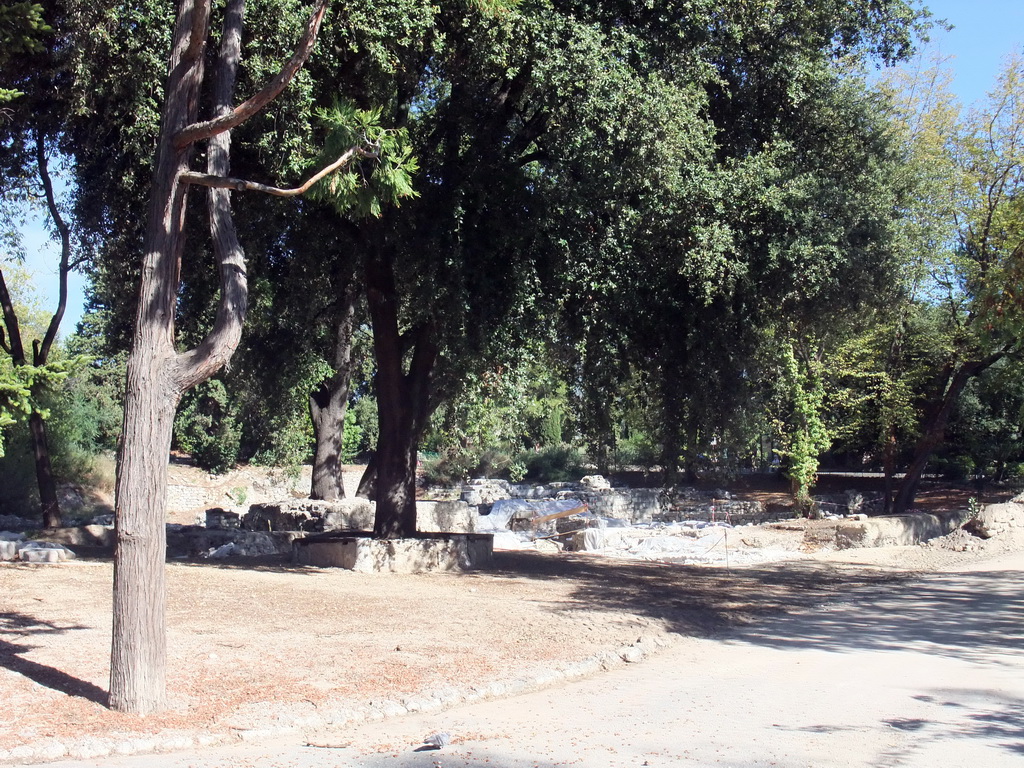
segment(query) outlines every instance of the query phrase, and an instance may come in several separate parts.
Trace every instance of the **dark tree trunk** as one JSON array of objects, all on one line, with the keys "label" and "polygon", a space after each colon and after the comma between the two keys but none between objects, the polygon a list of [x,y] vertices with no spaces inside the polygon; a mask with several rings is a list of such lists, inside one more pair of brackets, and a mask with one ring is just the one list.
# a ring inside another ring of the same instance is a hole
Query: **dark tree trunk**
[{"label": "dark tree trunk", "polygon": [[953,370],[948,383],[943,392],[916,445],[913,458],[899,486],[893,505],[893,514],[903,514],[913,505],[922,475],[934,451],[943,441],[947,424],[961,393],[971,378],[979,374],[1003,357],[1003,353],[996,353],[982,360],[971,361],[963,363]]},{"label": "dark tree trunk", "polygon": [[883,449],[884,491],[883,514],[891,514],[894,501],[893,497],[895,482],[896,454],[897,442],[895,430],[891,428]]},{"label": "dark tree trunk", "polygon": [[350,389],[356,297],[355,287],[350,281],[343,293],[342,303],[339,308],[333,357],[334,375],[323,382],[317,390],[310,394],[309,405],[315,441],[310,498],[324,500],[337,500],[345,497],[342,467],[342,451],[344,436],[344,425]]},{"label": "dark tree trunk", "polygon": [[48,444],[46,426],[41,414],[34,410],[29,419],[29,424],[32,440],[37,484],[40,496],[43,524],[44,528],[59,528],[62,524],[62,518],[56,488],[56,481],[53,473]]},{"label": "dark tree trunk", "polygon": [[[379,538],[397,538],[412,537],[416,535],[415,476],[418,441],[429,413],[429,386],[437,351],[429,326],[417,327],[404,338],[398,329],[398,299],[392,264],[387,257],[379,255],[368,260],[366,269],[368,306],[373,326],[374,352],[377,365],[375,384],[378,403],[379,436],[374,457],[376,510],[374,535]],[[408,373],[404,367],[406,345],[411,342],[414,346]]]},{"label": "dark tree trunk", "polygon": [[377,469],[376,452],[370,458],[361,478],[356,492],[356,496],[372,500],[375,500],[377,476]]}]

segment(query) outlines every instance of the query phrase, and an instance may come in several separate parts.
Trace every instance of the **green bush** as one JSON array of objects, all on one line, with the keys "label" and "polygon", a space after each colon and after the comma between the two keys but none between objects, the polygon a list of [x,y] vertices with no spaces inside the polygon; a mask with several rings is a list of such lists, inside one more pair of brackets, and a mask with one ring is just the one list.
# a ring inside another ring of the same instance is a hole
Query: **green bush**
[{"label": "green bush", "polygon": [[226,389],[221,381],[213,379],[201,384],[184,396],[176,418],[174,434],[176,447],[192,456],[197,465],[212,472],[223,473],[231,469],[237,459],[241,438],[241,429],[234,415]]},{"label": "green bush", "polygon": [[576,448],[568,445],[560,445],[539,450],[524,452],[517,457],[517,461],[525,468],[525,478],[540,482],[564,482],[578,480],[585,472],[585,455]]},{"label": "green bush", "polygon": [[357,414],[353,408],[349,407],[345,414],[343,438],[341,459],[343,463],[352,463],[362,451],[363,433],[363,427],[358,423]]}]

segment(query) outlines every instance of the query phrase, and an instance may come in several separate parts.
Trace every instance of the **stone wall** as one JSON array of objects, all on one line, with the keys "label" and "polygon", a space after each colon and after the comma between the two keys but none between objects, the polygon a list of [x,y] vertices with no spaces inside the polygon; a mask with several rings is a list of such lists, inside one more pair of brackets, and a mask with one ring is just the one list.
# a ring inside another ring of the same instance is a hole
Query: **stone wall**
[{"label": "stone wall", "polygon": [[612,489],[601,491],[578,490],[572,493],[573,498],[578,498],[586,504],[591,512],[596,515],[635,523],[655,520],[663,513],[662,491],[658,489]]},{"label": "stone wall", "polygon": [[374,522],[375,504],[363,498],[353,498],[334,501],[303,499],[253,504],[242,519],[242,528],[253,531],[291,531],[318,532],[348,530],[366,531],[372,530]]}]

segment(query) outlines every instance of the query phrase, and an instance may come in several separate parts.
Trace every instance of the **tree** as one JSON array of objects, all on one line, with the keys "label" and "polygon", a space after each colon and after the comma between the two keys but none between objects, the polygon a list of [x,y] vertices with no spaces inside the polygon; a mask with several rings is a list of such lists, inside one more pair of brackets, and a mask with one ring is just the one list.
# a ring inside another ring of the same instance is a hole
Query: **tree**
[{"label": "tree", "polygon": [[[911,506],[921,477],[934,451],[941,443],[959,397],[969,382],[1005,357],[1017,355],[1021,349],[1020,258],[1024,244],[1024,225],[1019,212],[1024,173],[1024,101],[1021,97],[1024,61],[1020,56],[1010,56],[985,106],[954,122],[943,149],[949,168],[944,198],[936,200],[937,210],[948,217],[953,237],[940,244],[942,258],[933,263],[930,276],[930,300],[943,311],[947,354],[920,398],[919,438],[893,504],[898,513]],[[911,101],[903,113],[908,123],[911,118],[928,121],[936,111]],[[938,115],[948,122],[943,111]]]},{"label": "tree", "polygon": [[[923,20],[905,3],[880,5],[823,3],[771,7],[727,5],[713,23],[683,27],[672,44],[662,37],[671,26],[653,31],[652,44],[683,46],[690,40],[706,69],[695,78],[703,90],[704,143],[680,130],[678,140],[692,147],[689,161],[669,184],[656,177],[620,198],[615,207],[585,198],[565,207],[581,220],[599,209],[604,220],[592,225],[593,239],[577,239],[564,285],[564,337],[575,342],[567,351],[574,375],[571,389],[583,394],[588,432],[594,442],[613,440],[612,422],[603,412],[603,404],[616,401],[620,383],[639,379],[652,406],[667,481],[682,467],[693,473],[705,456],[720,464],[748,449],[773,377],[766,362],[778,359],[786,346],[820,334],[840,314],[860,312],[867,304],[884,302],[896,262],[893,253],[905,192],[899,150],[872,94],[850,71],[850,62],[873,54],[887,63],[907,54]],[[624,167],[622,175],[637,180],[648,168]],[[679,63],[661,56],[645,59],[666,68]],[[644,17],[639,8],[629,18]]]},{"label": "tree", "polygon": [[[30,341],[26,338],[3,273],[0,268],[0,302],[6,334],[0,333],[0,346],[17,369],[27,366],[45,368],[49,363],[67,304],[69,274],[82,263],[73,252],[72,231],[58,202],[50,172],[50,158],[55,154],[54,139],[60,130],[61,112],[66,105],[60,94],[59,76],[63,55],[53,41],[54,29],[45,19],[46,11],[41,4],[22,2],[0,11],[0,94],[7,94],[4,119],[0,119],[0,173],[5,181],[2,208],[29,204],[40,197],[50,226],[60,244],[57,269],[58,301],[41,338]],[[40,403],[45,377],[39,376],[30,389],[32,407],[28,418],[44,527],[58,528],[62,523],[50,453],[46,424]],[[26,191],[20,197],[16,194],[19,189]]]},{"label": "tree", "polygon": [[[118,462],[113,636],[111,666],[110,705],[116,709],[144,715],[164,707],[166,653],[163,562],[166,548],[163,507],[166,491],[166,469],[175,409],[182,394],[203,381],[225,364],[238,344],[247,304],[245,262],[231,216],[229,190],[262,192],[285,197],[300,195],[319,179],[370,149],[351,148],[300,187],[281,189],[229,176],[231,130],[260,112],[281,93],[311,54],[328,1],[317,2],[293,57],[264,88],[235,108],[232,104],[240,58],[244,2],[231,0],[225,10],[222,35],[211,87],[212,118],[198,121],[199,96],[205,80],[205,54],[211,10],[210,0],[181,0],[174,28],[144,243],[142,278],[132,346],[128,361],[123,438]],[[209,186],[210,229],[220,277],[220,299],[212,329],[195,348],[179,352],[175,345],[175,324],[189,187],[196,185]],[[207,170],[203,174],[190,168],[197,143],[207,141]]]}]

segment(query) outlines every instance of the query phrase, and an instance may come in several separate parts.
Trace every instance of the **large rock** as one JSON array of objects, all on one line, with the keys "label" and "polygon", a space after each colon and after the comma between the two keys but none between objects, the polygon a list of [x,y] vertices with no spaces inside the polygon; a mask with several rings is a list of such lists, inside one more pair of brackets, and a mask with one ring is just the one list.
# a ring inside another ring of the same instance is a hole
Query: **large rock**
[{"label": "large rock", "polygon": [[297,499],[251,505],[242,522],[243,529],[255,531],[301,531],[314,533],[345,530],[360,531],[373,529],[375,504],[361,497],[334,501],[326,501],[306,499]]}]

